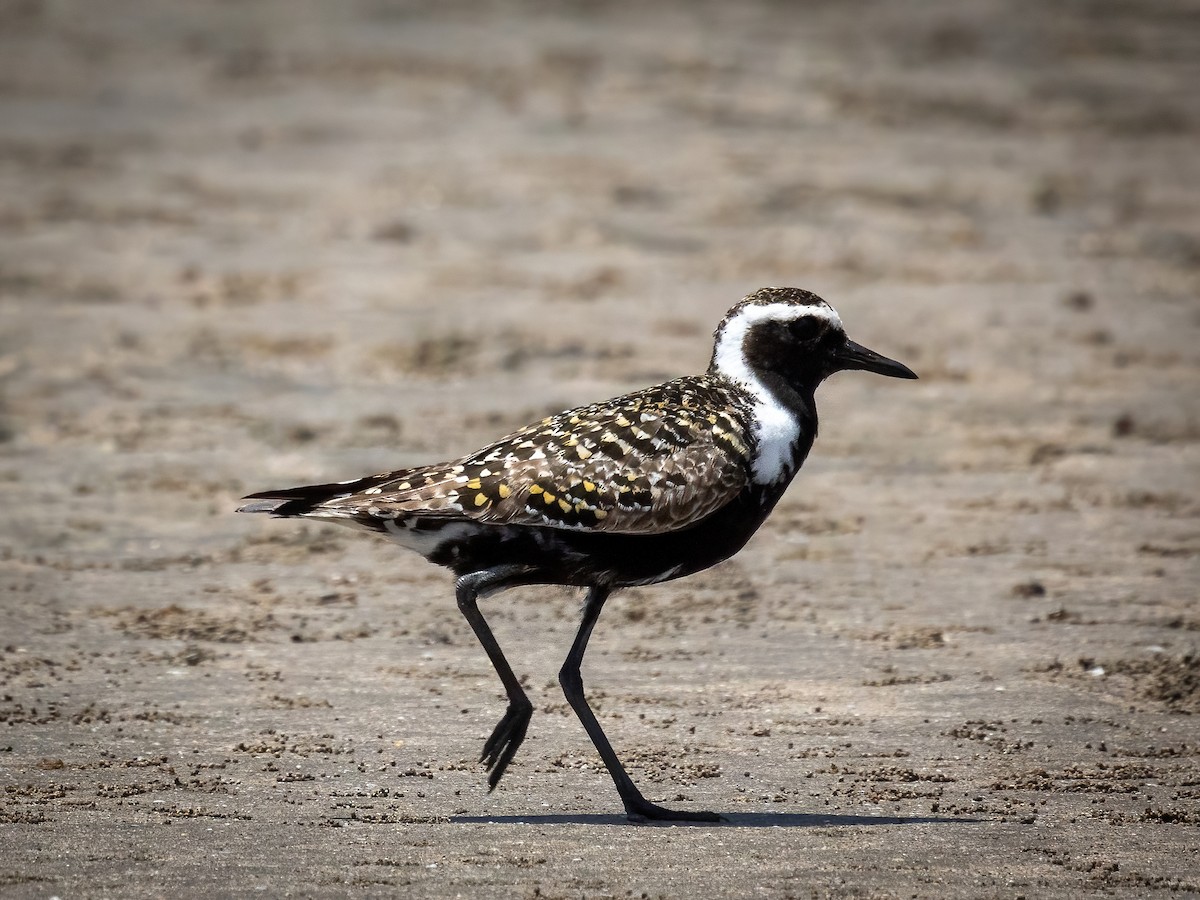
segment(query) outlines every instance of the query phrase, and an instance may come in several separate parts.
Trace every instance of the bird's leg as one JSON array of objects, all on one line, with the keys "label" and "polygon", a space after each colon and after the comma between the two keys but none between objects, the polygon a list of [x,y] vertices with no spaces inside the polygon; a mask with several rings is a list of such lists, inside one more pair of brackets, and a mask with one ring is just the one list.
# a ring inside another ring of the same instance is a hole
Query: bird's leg
[{"label": "bird's leg", "polygon": [[458,605],[487,654],[504,687],[508,697],[508,708],[484,745],[480,760],[489,772],[489,791],[496,787],[525,737],[533,709],[532,705],[505,657],[490,628],[476,604],[480,594],[500,587],[513,572],[506,570],[487,570],[461,576],[456,583],[456,593]]},{"label": "bird's leg", "polygon": [[559,673],[560,684],[569,703],[582,723],[601,757],[614,783],[630,820],[663,820],[711,822],[722,821],[722,817],[715,813],[700,811],[675,811],[652,804],[643,797],[623,767],[586,700],[580,668],[592,630],[611,590],[607,587],[595,586],[590,589],[585,602],[582,621],[571,649]]}]

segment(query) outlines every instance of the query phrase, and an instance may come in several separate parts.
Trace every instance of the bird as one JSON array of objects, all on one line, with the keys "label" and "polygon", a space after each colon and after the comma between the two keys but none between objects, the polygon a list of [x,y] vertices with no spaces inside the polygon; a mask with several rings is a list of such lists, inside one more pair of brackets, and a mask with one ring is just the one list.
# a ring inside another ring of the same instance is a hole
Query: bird
[{"label": "bird", "polygon": [[238,512],[323,520],[382,535],[454,573],[457,604],[493,665],[507,696],[507,709],[484,745],[480,761],[488,773],[489,792],[497,786],[525,738],[534,708],[479,607],[479,599],[517,585],[561,585],[586,589],[579,627],[559,673],[560,688],[599,753],[630,821],[716,822],[723,817],[710,811],[665,808],[646,799],[626,771],[588,703],[580,670],[588,642],[607,599],[616,590],[680,579],[713,566],[736,554],[766,520],[811,450],[819,428],[814,393],[824,379],[842,370],[860,370],[894,378],[917,379],[910,368],[848,339],[839,314],[819,296],[799,288],[765,286],[735,304],[716,327],[708,371],[552,415],[457,460],[387,472],[347,481],[266,491],[248,495]]}]

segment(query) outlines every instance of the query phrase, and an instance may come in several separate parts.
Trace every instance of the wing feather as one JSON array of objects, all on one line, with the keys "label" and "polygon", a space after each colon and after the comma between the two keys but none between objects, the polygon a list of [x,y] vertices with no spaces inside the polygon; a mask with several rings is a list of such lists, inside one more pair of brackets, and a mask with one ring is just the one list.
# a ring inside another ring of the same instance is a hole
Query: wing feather
[{"label": "wing feather", "polygon": [[749,485],[751,465],[747,422],[734,413],[733,390],[703,377],[684,379],[549,417],[454,462],[371,477],[370,488],[321,503],[309,514],[334,516],[365,515],[380,519],[405,519],[416,516],[462,518],[496,525],[522,525],[628,534],[647,534],[684,529],[710,515]]}]

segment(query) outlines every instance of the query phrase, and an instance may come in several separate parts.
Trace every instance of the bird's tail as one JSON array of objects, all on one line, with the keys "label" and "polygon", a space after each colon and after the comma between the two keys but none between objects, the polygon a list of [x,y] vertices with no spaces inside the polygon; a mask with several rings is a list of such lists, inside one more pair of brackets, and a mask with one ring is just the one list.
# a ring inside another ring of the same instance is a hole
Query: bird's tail
[{"label": "bird's tail", "polygon": [[[269,499],[261,499],[256,502],[244,505],[237,508],[236,512],[241,513],[273,513],[288,501],[283,498],[273,498]],[[256,494],[242,499],[251,499],[263,496],[260,494]]]},{"label": "bird's tail", "polygon": [[276,517],[294,517],[312,513],[323,504],[345,497],[395,478],[394,472],[343,482],[302,486],[261,492],[248,495],[242,499],[256,501],[237,508],[238,513],[269,513]]}]

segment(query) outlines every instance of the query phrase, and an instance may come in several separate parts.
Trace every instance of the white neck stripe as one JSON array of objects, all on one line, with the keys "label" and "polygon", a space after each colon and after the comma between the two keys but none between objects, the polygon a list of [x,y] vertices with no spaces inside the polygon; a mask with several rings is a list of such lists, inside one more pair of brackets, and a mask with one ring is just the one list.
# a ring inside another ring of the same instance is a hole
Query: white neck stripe
[{"label": "white neck stripe", "polygon": [[790,321],[805,317],[823,318],[833,327],[842,330],[842,323],[837,313],[827,305],[798,305],[784,302],[745,306],[726,321],[718,337],[713,357],[713,368],[724,377],[735,382],[748,391],[755,399],[753,428],[756,440],[756,451],[753,463],[753,478],[757,484],[772,484],[794,472],[794,447],[800,435],[800,426],[795,417],[756,376],[747,364],[744,347],[745,340],[752,327],[766,321]]}]

